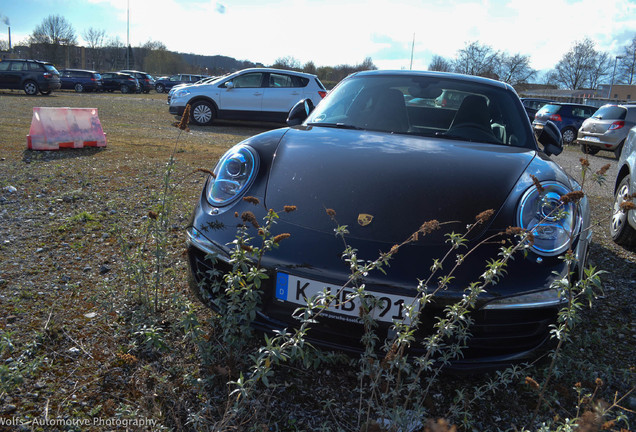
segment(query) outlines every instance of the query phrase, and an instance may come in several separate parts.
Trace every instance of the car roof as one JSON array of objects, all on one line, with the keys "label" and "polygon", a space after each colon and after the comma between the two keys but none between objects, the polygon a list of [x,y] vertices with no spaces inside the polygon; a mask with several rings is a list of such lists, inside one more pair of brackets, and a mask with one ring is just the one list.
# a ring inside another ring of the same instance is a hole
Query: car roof
[{"label": "car roof", "polygon": [[258,72],[281,73],[286,73],[304,77],[308,78],[312,78],[316,77],[316,75],[303,72],[298,72],[298,71],[282,69],[272,68],[246,68],[248,69],[243,69],[235,72],[230,75],[234,75],[239,73],[254,72]]},{"label": "car roof", "polygon": [[4,60],[0,60],[1,61],[22,61],[39,63],[46,64],[53,64],[53,63],[46,61],[37,60],[31,59],[2,59]]},{"label": "car roof", "polygon": [[488,78],[456,73],[429,71],[397,70],[370,70],[368,71],[355,72],[349,76],[389,76],[394,75],[411,76],[434,77],[460,80],[490,85],[502,88],[506,88],[515,91],[510,85],[503,82]]},{"label": "car roof", "polygon": [[63,69],[60,71],[72,71],[85,72],[96,73],[100,73],[94,70],[76,69],[72,69],[68,68],[70,69]]},{"label": "car roof", "polygon": [[556,105],[565,106],[578,107],[597,108],[599,108],[591,105],[579,104],[574,103],[556,102],[552,102],[548,104],[551,105]]}]

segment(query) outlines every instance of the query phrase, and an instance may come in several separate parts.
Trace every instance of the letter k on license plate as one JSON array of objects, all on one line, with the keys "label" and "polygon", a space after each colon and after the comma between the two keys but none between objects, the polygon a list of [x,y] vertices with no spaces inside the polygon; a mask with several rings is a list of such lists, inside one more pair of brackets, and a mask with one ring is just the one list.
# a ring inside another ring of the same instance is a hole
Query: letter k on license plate
[{"label": "letter k on license plate", "polygon": [[[326,291],[335,297],[323,315],[330,318],[352,321],[351,316],[356,320],[360,315],[360,298],[352,298],[353,289],[341,289],[341,286],[333,286],[323,282],[307,279],[284,273],[278,271],[276,283],[276,298],[282,301],[304,306],[307,304],[307,300]],[[404,305],[410,305],[414,298],[390,294],[367,291],[367,294],[382,300],[381,306],[374,309],[371,314],[379,321],[391,323],[395,320],[404,320]]]}]

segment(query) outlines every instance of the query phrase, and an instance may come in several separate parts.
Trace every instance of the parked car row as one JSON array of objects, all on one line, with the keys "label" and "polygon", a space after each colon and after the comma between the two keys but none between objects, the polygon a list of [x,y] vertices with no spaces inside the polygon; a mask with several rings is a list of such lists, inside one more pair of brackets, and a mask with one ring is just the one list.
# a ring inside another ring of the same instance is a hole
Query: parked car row
[{"label": "parked car row", "polygon": [[120,91],[123,93],[149,92],[154,86],[154,80],[151,75],[144,72],[128,70],[116,72],[110,72],[100,73],[96,71],[77,69],[64,69],[60,71],[61,89],[73,89],[77,92],[94,91]]},{"label": "parked car row", "polygon": [[180,83],[193,83],[206,76],[200,75],[182,74],[160,80],[156,83],[154,78],[146,72],[134,70],[124,70],[101,73],[95,70],[79,69],[63,69],[58,71],[52,63],[34,60],[22,59],[0,60],[0,88],[13,89],[21,89],[31,96],[38,93],[47,94],[54,90],[69,89],[78,92],[105,91],[120,91],[124,93],[144,92],[148,93],[153,89],[161,93]]},{"label": "parked car row", "polygon": [[201,80],[209,77],[206,75],[184,74],[178,74],[167,77],[162,77],[157,79],[155,83],[154,87],[157,93],[162,93],[167,92],[175,86],[182,84],[193,84]]}]

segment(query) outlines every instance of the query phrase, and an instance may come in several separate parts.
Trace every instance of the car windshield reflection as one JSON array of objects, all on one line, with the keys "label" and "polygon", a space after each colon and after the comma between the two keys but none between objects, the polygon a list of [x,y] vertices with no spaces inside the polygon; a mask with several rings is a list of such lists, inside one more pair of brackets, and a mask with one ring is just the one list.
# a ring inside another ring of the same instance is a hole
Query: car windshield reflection
[{"label": "car windshield reflection", "polygon": [[338,85],[307,119],[305,125],[373,131],[421,136],[531,148],[534,144],[530,128],[523,122],[525,115],[519,102],[512,97],[510,92],[499,87],[472,81],[396,75],[394,76],[373,76],[351,77]]}]

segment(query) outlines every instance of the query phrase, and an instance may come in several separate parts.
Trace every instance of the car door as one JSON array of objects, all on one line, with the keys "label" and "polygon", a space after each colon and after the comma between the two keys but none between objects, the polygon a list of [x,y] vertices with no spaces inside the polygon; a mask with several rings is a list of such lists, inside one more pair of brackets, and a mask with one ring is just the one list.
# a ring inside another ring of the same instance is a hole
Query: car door
[{"label": "car door", "polygon": [[11,62],[9,61],[0,61],[0,88],[12,88],[11,86],[10,73],[9,69]]},{"label": "car door", "polygon": [[27,67],[26,62],[18,61],[8,61],[6,70],[2,71],[2,78],[3,87],[11,89],[16,89],[20,88],[21,80],[22,82],[23,74],[28,70]]},{"label": "car door", "polygon": [[221,115],[225,114],[230,117],[235,117],[239,116],[246,118],[253,116],[257,117],[261,113],[263,96],[264,91],[263,84],[264,78],[266,74],[262,72],[249,72],[244,74],[234,77],[219,86],[219,108]]},{"label": "car door", "polygon": [[267,85],[264,91],[262,106],[263,113],[273,113],[277,114],[282,113],[287,114],[296,103],[303,98],[303,89],[302,80],[298,77],[292,75],[281,73],[268,73]]},{"label": "car door", "polygon": [[116,88],[117,88],[114,82],[113,81],[113,74],[111,73],[104,73],[100,76],[102,76],[103,86],[104,90],[110,90]]}]

